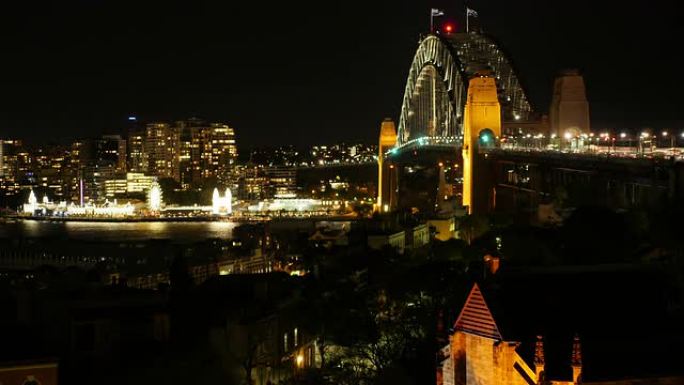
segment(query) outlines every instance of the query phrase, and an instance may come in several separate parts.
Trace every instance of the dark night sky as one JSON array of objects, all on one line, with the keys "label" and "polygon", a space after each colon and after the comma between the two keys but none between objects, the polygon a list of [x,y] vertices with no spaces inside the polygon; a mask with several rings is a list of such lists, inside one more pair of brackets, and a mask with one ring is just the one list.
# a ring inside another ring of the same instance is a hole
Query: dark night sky
[{"label": "dark night sky", "polygon": [[[458,24],[462,24],[462,1],[341,1],[337,2],[281,1],[275,2],[251,1],[62,0],[58,1],[4,1],[0,7],[0,136],[63,141],[120,130],[129,114],[144,120],[169,120],[197,116],[234,125],[240,145],[329,143],[335,141],[376,141],[379,122],[386,116],[398,117],[407,73],[420,33],[428,28],[429,7],[443,8]],[[683,84],[677,51],[682,48],[683,29],[675,2],[648,1],[635,8],[626,2],[531,0],[499,1],[471,0],[485,30],[501,41],[513,58],[538,110],[547,108],[554,74],[563,67],[578,67],[585,73],[594,127],[670,127],[684,129],[679,97]]]}]

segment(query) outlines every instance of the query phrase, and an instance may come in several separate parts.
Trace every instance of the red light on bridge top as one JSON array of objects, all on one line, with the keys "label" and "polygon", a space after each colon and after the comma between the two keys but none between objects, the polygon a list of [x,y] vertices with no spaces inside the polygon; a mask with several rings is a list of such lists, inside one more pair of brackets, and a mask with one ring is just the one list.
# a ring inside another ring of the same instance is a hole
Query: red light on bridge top
[{"label": "red light on bridge top", "polygon": [[448,33],[452,33],[454,29],[454,26],[451,24],[446,24],[444,27],[445,32]]}]

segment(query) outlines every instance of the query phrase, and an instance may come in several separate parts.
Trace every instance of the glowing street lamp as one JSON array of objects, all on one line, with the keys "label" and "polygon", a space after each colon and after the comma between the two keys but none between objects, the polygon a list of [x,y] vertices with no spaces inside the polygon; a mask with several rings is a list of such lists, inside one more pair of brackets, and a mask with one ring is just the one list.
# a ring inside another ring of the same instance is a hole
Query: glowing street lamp
[{"label": "glowing street lamp", "polygon": [[[645,153],[645,149],[644,145],[646,144],[647,140],[650,147],[651,145],[651,150],[654,143],[650,139],[652,135],[648,132],[647,131],[643,131],[640,135],[639,146],[642,153]],[[655,135],[652,136],[655,138]]]},{"label": "glowing street lamp", "polygon": [[[670,142],[671,152],[674,153],[675,141],[675,136],[673,135],[671,136],[670,137]],[[661,134],[663,138],[667,138],[669,134],[668,131],[663,131]]]},{"label": "glowing street lamp", "polygon": [[625,139],[627,135],[625,132],[621,132],[623,133],[620,133],[620,137],[621,139]]}]

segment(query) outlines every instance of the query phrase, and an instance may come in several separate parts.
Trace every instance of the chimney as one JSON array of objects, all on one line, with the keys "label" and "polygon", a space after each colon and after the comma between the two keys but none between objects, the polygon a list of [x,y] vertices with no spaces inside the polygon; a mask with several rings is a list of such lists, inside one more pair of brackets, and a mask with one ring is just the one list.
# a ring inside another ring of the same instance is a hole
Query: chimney
[{"label": "chimney", "polygon": [[582,367],[582,362],[581,345],[579,337],[576,333],[573,342],[572,357],[572,361],[573,383],[578,385],[581,381]]}]

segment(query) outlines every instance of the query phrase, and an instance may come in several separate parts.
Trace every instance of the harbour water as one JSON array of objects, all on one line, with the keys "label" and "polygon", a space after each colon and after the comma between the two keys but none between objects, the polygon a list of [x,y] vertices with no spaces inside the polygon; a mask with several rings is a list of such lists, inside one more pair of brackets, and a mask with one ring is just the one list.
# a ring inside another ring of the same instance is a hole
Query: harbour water
[{"label": "harbour water", "polygon": [[134,241],[158,239],[168,239],[191,242],[214,238],[227,239],[232,238],[232,230],[238,225],[234,222],[224,221],[190,222],[92,222],[67,221],[63,222],[27,220],[0,219],[0,238],[44,238],[44,237],[91,241]]}]

